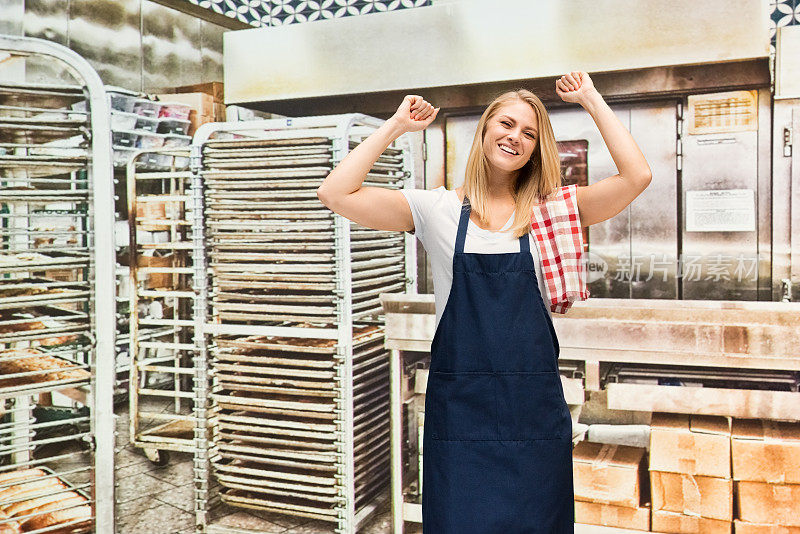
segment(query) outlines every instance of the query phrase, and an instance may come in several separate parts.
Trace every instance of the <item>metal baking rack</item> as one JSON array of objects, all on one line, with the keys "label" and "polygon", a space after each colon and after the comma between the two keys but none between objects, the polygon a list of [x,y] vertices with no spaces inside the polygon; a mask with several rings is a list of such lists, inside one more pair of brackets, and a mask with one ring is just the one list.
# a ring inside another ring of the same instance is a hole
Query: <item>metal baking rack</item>
[{"label": "metal baking rack", "polygon": [[[132,356],[129,391],[130,407],[130,438],[133,445],[143,449],[147,457],[157,465],[164,465],[169,461],[168,451],[194,452],[193,377],[193,306],[194,294],[192,280],[190,228],[185,222],[191,214],[190,197],[191,174],[188,170],[189,147],[182,149],[163,149],[135,152],[127,166],[128,207],[130,238],[130,352]],[[163,242],[153,239],[143,240],[139,236],[155,236],[151,231],[164,236]]]},{"label": "metal baking rack", "polygon": [[[45,471],[43,478],[60,478],[65,487],[36,490],[25,494],[29,497],[64,495],[73,490],[84,493],[91,513],[71,516],[79,508],[71,504],[54,511],[65,518],[57,530],[68,527],[70,531],[114,533],[114,429],[113,410],[115,313],[114,288],[113,194],[108,101],[99,77],[84,59],[65,47],[40,39],[0,36],[0,51],[10,64],[34,57],[63,64],[76,82],[54,84],[0,83],[0,416],[0,476],[34,467]],[[53,405],[66,414],[62,420],[43,420],[42,407]],[[0,507],[25,500],[21,493],[0,503]],[[14,516],[11,521],[30,519],[43,513]],[[73,111],[72,104],[85,102],[84,111]],[[38,529],[25,532],[53,532],[53,525]],[[34,482],[20,483],[34,488]]]},{"label": "metal baking rack", "polygon": [[[316,189],[347,152],[383,123],[376,118],[354,114],[202,125],[192,143],[193,197],[194,201],[193,258],[195,273],[195,412],[197,416],[195,464],[197,531],[213,533],[256,532],[215,519],[226,511],[261,510],[329,521],[337,533],[353,533],[389,494],[389,360],[384,339],[380,293],[416,291],[416,262],[413,235],[365,228],[329,211],[317,198]],[[385,151],[366,178],[364,185],[392,188],[414,187],[410,143],[402,137]]]}]

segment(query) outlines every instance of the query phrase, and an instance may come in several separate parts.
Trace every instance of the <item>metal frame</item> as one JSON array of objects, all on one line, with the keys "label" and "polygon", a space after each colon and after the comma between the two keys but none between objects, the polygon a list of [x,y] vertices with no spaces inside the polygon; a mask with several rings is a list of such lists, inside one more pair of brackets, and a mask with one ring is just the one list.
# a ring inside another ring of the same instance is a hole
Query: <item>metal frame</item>
[{"label": "metal frame", "polygon": [[[180,205],[178,213],[189,214],[191,205],[191,173],[185,166],[167,171],[157,171],[139,168],[140,157],[146,155],[158,155],[189,159],[189,149],[172,149],[136,150],[127,165],[127,181],[130,245],[129,263],[130,269],[129,289],[130,307],[130,352],[131,356],[129,396],[130,440],[133,445],[143,449],[147,458],[160,466],[168,462],[166,451],[195,453],[193,434],[195,418],[191,411],[183,413],[185,403],[193,408],[193,393],[189,382],[181,379],[193,376],[194,372],[191,364],[194,346],[189,340],[193,336],[190,328],[195,292],[185,286],[186,278],[191,279],[192,268],[188,265],[191,253],[191,230],[179,231],[178,226],[183,224],[168,215],[165,224],[169,225],[170,239],[168,243],[139,246],[137,234],[141,222],[137,217],[137,205],[142,194],[138,187],[140,182],[161,181],[169,191],[165,201]],[[138,268],[138,260],[144,249],[167,251],[185,261],[183,266]],[[139,274],[178,274],[185,284],[179,289],[145,289],[140,286]],[[138,307],[140,297],[158,299],[173,308],[173,318],[145,319],[140,317]],[[167,397],[173,400],[173,411],[169,413],[155,413],[142,410],[140,397]],[[149,389],[147,382],[147,373],[162,373],[167,375],[170,388]],[[155,428],[141,429],[141,422],[162,421]],[[152,355],[150,351],[168,351],[169,355]],[[192,306],[185,306],[186,299],[192,300]]]},{"label": "metal frame", "polygon": [[[195,483],[196,527],[198,532],[221,533],[242,533],[254,531],[211,525],[209,511],[213,500],[211,494],[211,463],[215,450],[208,424],[215,424],[216,411],[209,400],[215,391],[209,367],[211,348],[208,336],[223,335],[250,335],[335,340],[336,380],[339,384],[336,413],[337,435],[340,449],[336,454],[339,466],[338,481],[337,532],[350,533],[376,508],[375,501],[356,510],[354,450],[353,385],[353,363],[354,355],[351,262],[350,220],[334,214],[334,250],[338,274],[333,292],[337,306],[334,320],[337,328],[221,324],[216,317],[208,318],[211,299],[208,276],[209,271],[208,251],[205,233],[208,223],[205,212],[204,146],[215,134],[232,133],[262,139],[289,139],[303,137],[327,137],[332,143],[331,169],[350,151],[351,137],[359,129],[368,134],[382,124],[381,120],[361,114],[205,124],[199,128],[193,139],[191,166],[193,177],[193,261],[195,272],[194,282],[197,295],[195,302],[195,390],[197,425],[195,429]],[[403,291],[416,292],[416,259],[414,237],[406,233],[403,240],[405,281]],[[404,178],[403,187],[410,188],[415,184],[408,138],[402,138],[394,145],[403,150],[402,166]],[[389,372],[387,364],[386,377],[388,387]]]},{"label": "metal frame", "polygon": [[[82,398],[82,392],[72,393],[90,407],[90,430],[85,436],[94,452],[93,479],[91,486],[94,503],[95,530],[104,533],[115,533],[114,516],[115,489],[114,478],[114,435],[113,393],[115,378],[115,279],[114,214],[109,101],[100,78],[86,60],[66,47],[40,39],[0,35],[0,49],[18,56],[41,56],[64,64],[83,90],[88,99],[91,146],[86,167],[89,195],[89,218],[93,224],[91,230],[87,229],[91,255],[89,270],[93,293],[90,303],[89,319],[91,330],[83,333],[90,338],[94,350],[89,349],[91,378],[88,398]],[[31,390],[19,397],[22,401],[22,410],[27,411]]]}]

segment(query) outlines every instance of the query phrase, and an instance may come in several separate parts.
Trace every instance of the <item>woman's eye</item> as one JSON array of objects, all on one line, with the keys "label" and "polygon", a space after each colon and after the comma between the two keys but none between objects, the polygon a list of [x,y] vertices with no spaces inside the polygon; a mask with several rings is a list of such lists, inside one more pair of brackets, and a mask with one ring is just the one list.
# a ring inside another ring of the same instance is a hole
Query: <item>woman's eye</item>
[{"label": "woman's eye", "polygon": [[501,124],[505,126],[510,126],[510,122],[506,121],[501,121]]},{"label": "woman's eye", "polygon": [[527,134],[530,139],[535,139],[535,136],[533,134],[529,133]]}]

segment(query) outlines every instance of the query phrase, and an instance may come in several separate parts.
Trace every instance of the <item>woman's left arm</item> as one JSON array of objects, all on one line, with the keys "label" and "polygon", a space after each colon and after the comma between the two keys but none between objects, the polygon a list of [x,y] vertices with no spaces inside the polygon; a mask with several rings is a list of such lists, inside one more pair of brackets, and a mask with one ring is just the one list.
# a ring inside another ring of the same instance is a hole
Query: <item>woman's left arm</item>
[{"label": "woman's left arm", "polygon": [[582,226],[590,226],[614,217],[632,202],[650,183],[652,176],[651,170],[641,151],[630,133],[620,121],[594,86],[586,72],[572,72],[561,77],[556,83],[556,92],[564,101],[578,103],[590,114],[597,126],[619,171],[617,174],[598,181],[590,185],[577,187],[577,201]]}]

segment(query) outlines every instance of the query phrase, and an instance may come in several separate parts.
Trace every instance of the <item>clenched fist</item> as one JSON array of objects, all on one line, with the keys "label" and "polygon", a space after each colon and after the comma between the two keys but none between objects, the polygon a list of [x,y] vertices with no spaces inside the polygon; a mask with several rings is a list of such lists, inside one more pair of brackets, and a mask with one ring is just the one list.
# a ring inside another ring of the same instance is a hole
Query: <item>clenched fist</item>
[{"label": "clenched fist", "polygon": [[404,131],[409,132],[419,131],[429,126],[436,117],[440,108],[436,108],[420,96],[416,95],[407,95],[395,113],[390,119],[396,122]]}]

